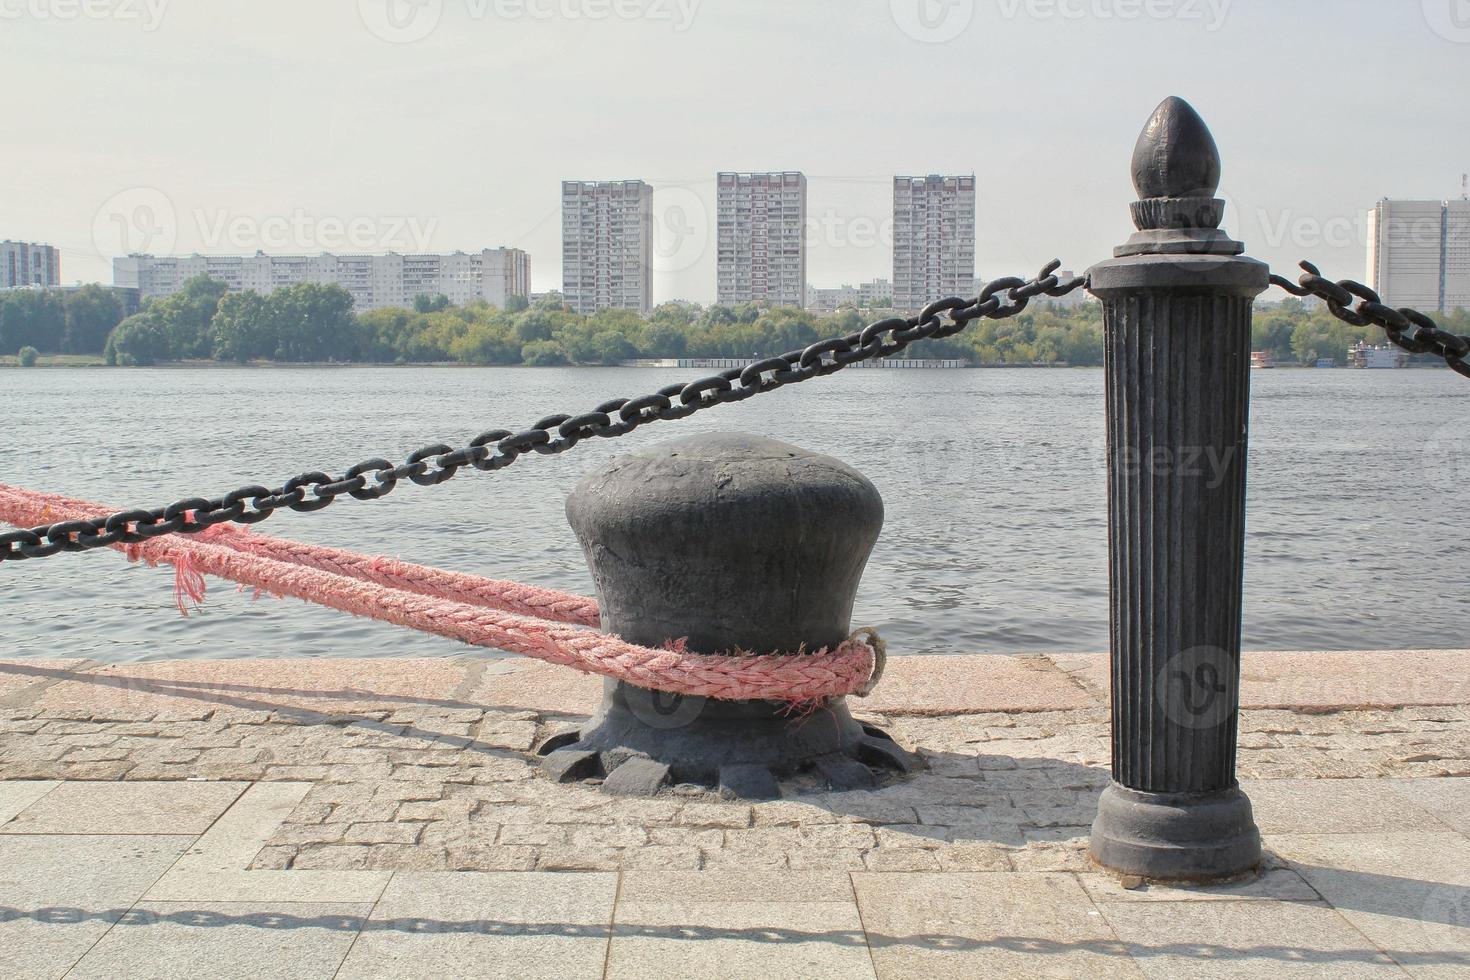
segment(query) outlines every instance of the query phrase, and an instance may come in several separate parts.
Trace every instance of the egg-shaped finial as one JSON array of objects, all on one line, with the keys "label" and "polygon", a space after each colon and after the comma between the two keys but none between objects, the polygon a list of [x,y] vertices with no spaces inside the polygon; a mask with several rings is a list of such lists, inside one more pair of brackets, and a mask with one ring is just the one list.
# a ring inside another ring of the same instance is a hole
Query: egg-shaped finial
[{"label": "egg-shaped finial", "polygon": [[1132,178],[1140,199],[1163,198],[1213,198],[1220,185],[1222,166],[1219,152],[1210,130],[1195,109],[1180,97],[1170,97],[1159,105],[1140,134],[1132,160]]}]

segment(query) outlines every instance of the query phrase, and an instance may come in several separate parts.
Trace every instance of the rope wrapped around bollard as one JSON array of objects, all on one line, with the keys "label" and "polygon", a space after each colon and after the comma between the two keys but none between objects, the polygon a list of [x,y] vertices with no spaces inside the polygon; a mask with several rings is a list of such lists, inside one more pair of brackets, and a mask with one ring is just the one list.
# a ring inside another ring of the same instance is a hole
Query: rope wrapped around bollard
[{"label": "rope wrapped around bollard", "polygon": [[[276,596],[290,596],[338,610],[483,647],[499,649],[661,691],[733,701],[766,700],[801,703],[851,695],[866,696],[881,676],[884,657],[882,641],[870,630],[861,630],[833,649],[794,654],[699,655],[686,652],[676,637],[663,649],[639,646],[589,628],[597,622],[597,605],[594,599],[253,534],[243,529],[221,525],[191,536],[168,534],[140,543],[111,545],[132,559],[176,568],[181,609],[185,598],[203,599],[202,574],[215,575]],[[0,485],[0,520],[17,526],[90,519],[113,510],[100,504]]]}]

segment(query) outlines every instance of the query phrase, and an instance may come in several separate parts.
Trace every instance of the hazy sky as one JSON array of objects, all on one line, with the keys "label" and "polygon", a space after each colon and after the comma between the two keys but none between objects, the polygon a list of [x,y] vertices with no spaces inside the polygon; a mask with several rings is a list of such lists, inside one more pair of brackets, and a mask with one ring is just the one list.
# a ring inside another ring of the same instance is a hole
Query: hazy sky
[{"label": "hazy sky", "polygon": [[470,250],[507,244],[530,252],[535,289],[560,288],[559,180],[643,178],[653,183],[659,234],[655,299],[713,299],[712,198],[716,171],[801,169],[809,176],[810,282],[827,286],[890,274],[891,175],[936,172],[978,175],[978,271],[987,277],[1030,272],[1055,255],[1080,272],[1128,235],[1128,160],[1139,127],[1167,94],[1189,98],[1213,128],[1225,162],[1228,228],[1277,268],[1312,255],[1333,275],[1362,276],[1365,258],[1361,213],[1380,197],[1456,197],[1470,162],[1470,0],[0,0],[1,236],[60,245],[64,279],[111,282],[111,258],[132,248],[162,253]]}]

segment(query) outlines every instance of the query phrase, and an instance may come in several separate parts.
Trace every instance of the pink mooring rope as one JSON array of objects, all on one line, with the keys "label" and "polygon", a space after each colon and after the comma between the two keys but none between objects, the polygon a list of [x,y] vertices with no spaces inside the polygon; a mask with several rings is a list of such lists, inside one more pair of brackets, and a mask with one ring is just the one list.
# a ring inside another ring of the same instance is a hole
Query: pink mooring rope
[{"label": "pink mooring rope", "polygon": [[[585,627],[598,623],[597,602],[589,598],[253,534],[242,528],[222,524],[196,535],[166,535],[140,544],[112,546],[134,560],[174,566],[179,609],[187,611],[186,598],[203,601],[207,573],[276,595],[288,595],[339,610],[484,647],[497,648],[657,690],[729,700],[807,701],[868,693],[881,673],[882,643],[871,631],[862,631],[835,649],[806,654],[714,656],[686,653],[678,641],[661,650],[637,646]],[[98,504],[0,485],[0,520],[19,527],[93,518],[116,512]]]}]

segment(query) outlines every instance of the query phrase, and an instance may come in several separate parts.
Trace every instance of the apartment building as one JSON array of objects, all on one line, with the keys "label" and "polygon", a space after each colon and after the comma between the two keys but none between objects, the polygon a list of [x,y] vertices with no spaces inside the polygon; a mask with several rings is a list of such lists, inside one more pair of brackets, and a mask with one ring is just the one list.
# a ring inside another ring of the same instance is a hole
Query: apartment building
[{"label": "apartment building", "polygon": [[28,287],[32,286],[53,287],[60,285],[60,263],[59,250],[49,245],[5,240],[0,242],[0,288]]},{"label": "apartment building", "polygon": [[854,286],[846,284],[833,288],[808,287],[806,309],[816,312],[833,312],[844,307],[856,307],[860,309],[870,309],[880,304],[887,305],[893,301],[893,285],[888,279],[877,279]]},{"label": "apartment building", "polygon": [[1391,306],[1415,308],[1425,312],[1449,312],[1460,308],[1470,309],[1470,200],[1430,201],[1398,201],[1383,199],[1370,211],[1368,226],[1368,282]]},{"label": "apartment building", "polygon": [[529,259],[521,249],[500,248],[471,253],[408,255],[276,255],[155,257],[150,255],[133,255],[113,260],[115,285],[137,289],[144,299],[172,295],[194,276],[205,275],[225,284],[231,292],[254,291],[265,295],[282,287],[300,283],[339,284],[352,295],[357,312],[389,307],[409,307],[418,295],[444,295],[457,306],[481,300],[503,309],[510,297],[530,295]]},{"label": "apartment building", "polygon": [[803,307],[806,299],[806,247],[807,178],[799,172],[745,173],[721,172],[717,178],[717,302],[724,304],[756,303],[765,306]]},{"label": "apartment building", "polygon": [[575,312],[589,314],[605,308],[627,309],[646,314],[652,309],[652,187],[640,180],[598,182],[569,180],[562,183],[563,294],[566,302]]},{"label": "apartment building", "polygon": [[917,310],[936,298],[969,294],[975,278],[975,232],[976,218],[975,177],[971,176],[930,175],[921,177],[896,175],[893,186],[893,282],[895,307],[900,310]]}]

